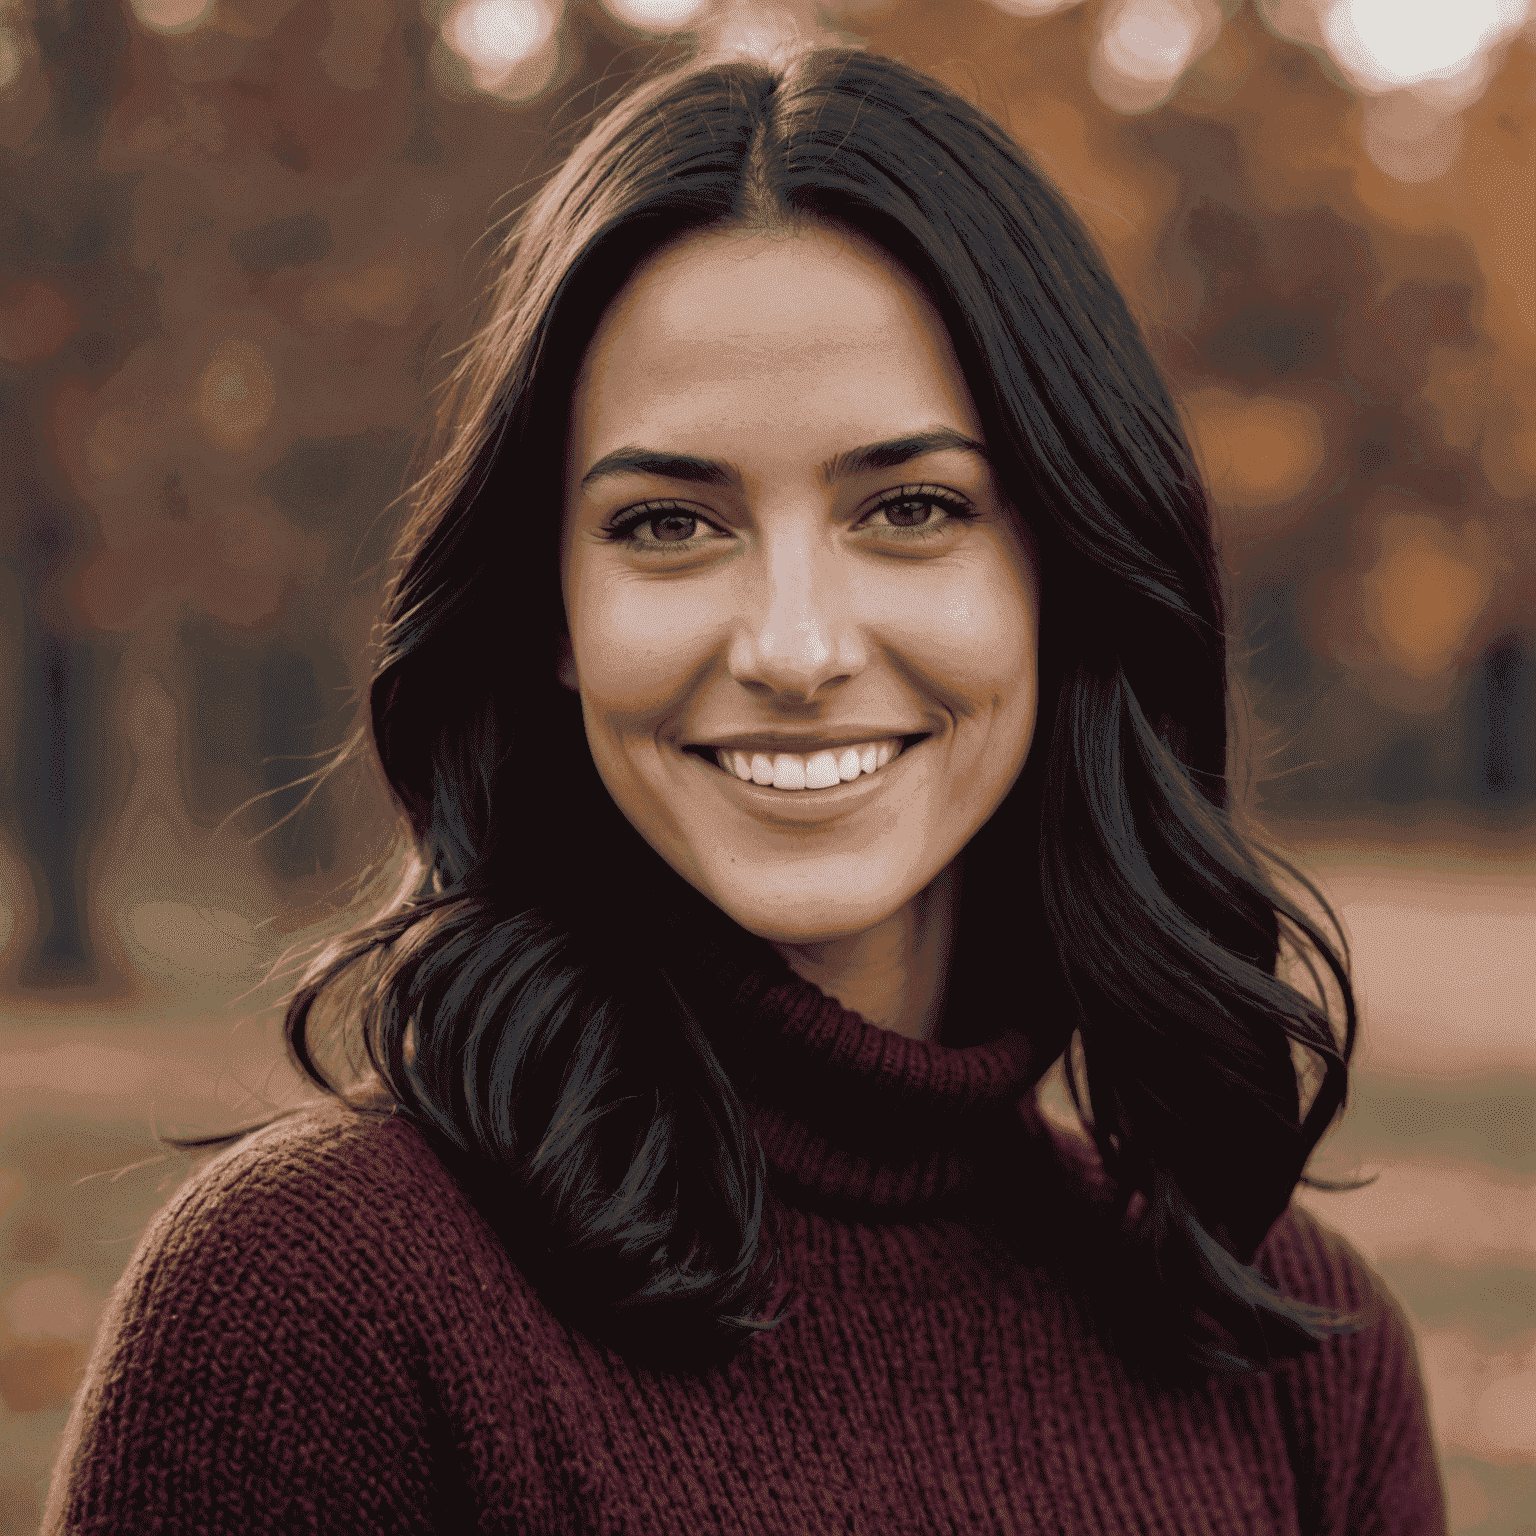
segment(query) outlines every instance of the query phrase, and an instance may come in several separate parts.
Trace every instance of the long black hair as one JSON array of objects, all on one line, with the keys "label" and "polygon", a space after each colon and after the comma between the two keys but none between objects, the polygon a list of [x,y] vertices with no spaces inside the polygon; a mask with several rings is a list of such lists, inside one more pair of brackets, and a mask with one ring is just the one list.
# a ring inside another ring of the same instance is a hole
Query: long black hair
[{"label": "long black hair", "polygon": [[[986,115],[912,67],[855,49],[806,50],[786,63],[699,61],[640,84],[593,128],[517,220],[498,255],[483,322],[461,356],[425,442],[385,606],[369,699],[371,740],[410,828],[404,895],[322,954],[290,1000],[284,1027],[290,1054],[313,1082],[339,1095],[309,1048],[313,1007],[362,1045],[389,1098],[475,1191],[532,1281],[593,1333],[742,1342],[764,1326],[779,1249],[764,1220],[764,1157],[685,978],[704,903],[652,852],[611,802],[587,751],[579,703],[556,679],[557,648],[566,628],[557,576],[565,442],[575,374],[601,315],[645,257],[689,231],[793,229],[808,221],[856,231],[884,249],[928,294],[952,336],[1005,498],[1027,522],[1041,569],[1039,725],[1017,784],[968,848],[945,1044],[1019,1022],[1053,1046],[1078,1036],[1088,1092],[1068,1080],[1114,1190],[1126,1253],[1179,1320],[1176,1355],[1202,1369],[1249,1371],[1359,1324],[1277,1293],[1252,1262],[1344,1101],[1356,1022],[1346,960],[1269,871],[1300,875],[1245,836],[1229,781],[1229,689],[1222,578],[1205,486],[1146,340],[1080,222],[1022,150]],[[1283,939],[1314,974],[1315,1000],[1277,976]],[[1334,976],[1345,1016],[1339,1041],[1315,958]],[[1322,1068],[1304,1117],[1297,1060]],[[217,1146],[254,1129],[174,1144]]]}]

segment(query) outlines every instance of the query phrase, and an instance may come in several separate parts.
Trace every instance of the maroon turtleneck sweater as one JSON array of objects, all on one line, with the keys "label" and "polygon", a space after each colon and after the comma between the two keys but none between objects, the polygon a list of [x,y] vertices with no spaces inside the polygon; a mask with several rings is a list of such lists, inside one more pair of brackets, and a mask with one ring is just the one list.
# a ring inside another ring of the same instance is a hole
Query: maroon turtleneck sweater
[{"label": "maroon turtleneck sweater", "polygon": [[[988,1241],[966,1212],[976,1192],[1003,1192],[1028,1212],[1031,1190],[1060,1186],[1093,1203],[1092,1170],[1037,1113],[1029,1041],[1017,1032],[961,1049],[882,1032],[779,967],[731,981],[729,1069],[748,1103],[771,1167],[774,1213],[799,1295],[789,1319],[719,1365],[680,1374],[641,1368],[557,1322],[416,1130],[325,1102],[225,1150],[190,1178],[147,1230],[112,1296],[55,1465],[43,1533],[572,1533],[899,1533],[974,1532],[1442,1536],[1444,1502],[1412,1338],[1400,1308],[1354,1249],[1294,1206],[1276,1223],[1256,1262],[1288,1294],[1343,1308],[1386,1294],[1381,1321],[1268,1375],[1157,1387],[1125,1366],[1052,1256],[1073,1244],[1072,1207],[1045,1200],[1025,1243]],[[1014,1167],[978,1166],[973,1130],[1007,1121],[1020,1131]]]}]

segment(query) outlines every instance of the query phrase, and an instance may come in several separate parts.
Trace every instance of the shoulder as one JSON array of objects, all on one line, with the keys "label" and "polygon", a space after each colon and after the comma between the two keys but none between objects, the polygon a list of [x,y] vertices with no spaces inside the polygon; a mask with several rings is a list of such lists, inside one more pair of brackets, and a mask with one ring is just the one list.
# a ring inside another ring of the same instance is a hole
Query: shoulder
[{"label": "shoulder", "polygon": [[1370,1381],[1378,1391],[1390,1383],[1396,1391],[1415,1391],[1420,1379],[1413,1328],[1401,1302],[1377,1268],[1339,1231],[1293,1200],[1270,1230],[1253,1261],[1261,1276],[1289,1298],[1325,1313],[1339,1313],[1350,1320],[1348,1328],[1326,1339],[1312,1359],[1310,1370],[1320,1387],[1330,1383],[1339,1394],[1360,1393]]},{"label": "shoulder", "polygon": [[209,1331],[249,1333],[264,1318],[287,1318],[319,1308],[332,1315],[327,1327],[343,1335],[362,1329],[383,1329],[398,1347],[417,1348],[441,1297],[462,1289],[466,1277],[496,1270],[502,1289],[518,1289],[519,1276],[486,1222],[417,1129],[402,1116],[359,1112],[340,1100],[311,1103],[256,1130],[196,1167],[145,1230],[116,1288],[121,1313],[179,1318]]},{"label": "shoulder", "polygon": [[1253,1261],[1267,1279],[1293,1298],[1325,1307],[1351,1309],[1373,1306],[1390,1295],[1377,1271],[1347,1238],[1293,1199],[1271,1228]]},{"label": "shoulder", "polygon": [[217,1194],[269,1192],[277,1196],[311,1193],[319,1186],[334,1185],[339,1192],[349,1186],[404,1186],[415,1180],[448,1177],[407,1119],[390,1112],[387,1102],[371,1098],[358,1101],[368,1106],[365,1113],[341,1100],[329,1098],[295,1107],[223,1148],[194,1170],[171,1202],[172,1207]]},{"label": "shoulder", "polygon": [[145,1242],[163,1246],[174,1232],[190,1243],[221,1233],[247,1247],[320,1254],[341,1239],[374,1242],[388,1237],[391,1228],[418,1225],[425,1213],[441,1212],[456,1192],[446,1170],[407,1120],[381,1113],[362,1114],[334,1099],[304,1106],[244,1136],[194,1169],[145,1234]]},{"label": "shoulder", "polygon": [[[194,1170],[144,1232],[110,1298],[60,1446],[45,1530],[122,1530],[174,1510],[181,1529],[230,1530],[233,1510],[243,1530],[431,1528],[426,1511],[436,1485],[436,1429],[453,1382],[463,1377],[463,1338],[473,1338],[497,1255],[486,1229],[419,1134],[401,1118],[363,1114],[338,1101],[305,1106],[243,1137]],[[448,1325],[450,1315],[468,1318],[462,1331]]]}]

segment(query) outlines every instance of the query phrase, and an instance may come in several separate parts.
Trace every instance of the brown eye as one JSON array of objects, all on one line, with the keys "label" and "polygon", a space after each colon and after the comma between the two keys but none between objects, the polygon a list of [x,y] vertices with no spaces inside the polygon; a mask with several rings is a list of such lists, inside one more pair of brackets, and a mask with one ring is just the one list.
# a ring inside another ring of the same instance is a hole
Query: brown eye
[{"label": "brown eye", "polygon": [[698,519],[688,514],[680,513],[668,513],[647,520],[658,542],[685,542],[692,537],[697,527]]},{"label": "brown eye", "polygon": [[976,520],[978,513],[969,503],[952,493],[936,487],[905,488],[878,504],[868,516],[884,515],[886,523],[873,525],[904,534],[910,541],[937,537],[953,531],[961,525]]},{"label": "brown eye", "polygon": [[[651,503],[629,509],[615,517],[600,533],[605,540],[645,554],[684,552],[697,548],[705,542],[704,531],[715,526],[699,514],[675,505]],[[641,537],[641,529],[650,529],[648,536]]]},{"label": "brown eye", "polygon": [[935,503],[920,499],[911,499],[887,504],[884,509],[892,525],[898,527],[919,527],[935,509]]}]

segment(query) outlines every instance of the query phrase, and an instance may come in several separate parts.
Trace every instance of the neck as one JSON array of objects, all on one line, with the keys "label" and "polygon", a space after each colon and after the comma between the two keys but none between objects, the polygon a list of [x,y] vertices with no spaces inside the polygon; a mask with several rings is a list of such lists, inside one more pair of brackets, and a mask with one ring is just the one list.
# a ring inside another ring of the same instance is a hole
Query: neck
[{"label": "neck", "polygon": [[901,908],[875,927],[843,938],[814,943],[774,945],[794,973],[878,1027],[919,1041],[933,1038],[943,1014],[949,966],[958,915],[960,867],[958,858]]}]

